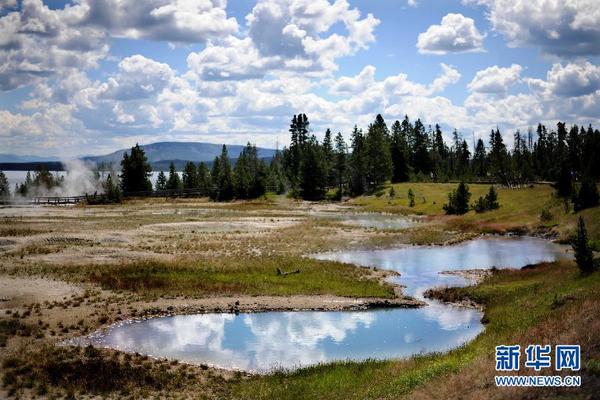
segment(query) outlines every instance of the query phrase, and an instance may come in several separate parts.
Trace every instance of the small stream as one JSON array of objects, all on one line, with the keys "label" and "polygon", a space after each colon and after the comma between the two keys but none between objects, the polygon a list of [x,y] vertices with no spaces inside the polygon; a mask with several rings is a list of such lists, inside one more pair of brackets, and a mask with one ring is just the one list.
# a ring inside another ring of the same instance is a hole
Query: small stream
[{"label": "small stream", "polygon": [[[106,332],[93,334],[87,339],[96,345],[199,364],[258,372],[266,372],[279,368],[295,368],[337,360],[389,359],[406,357],[416,354],[448,350],[474,339],[484,328],[480,321],[483,314],[478,310],[444,304],[427,300],[428,306],[416,309],[382,309],[363,311],[326,312],[318,311],[246,313],[242,314],[221,313],[164,317],[122,323],[111,327]],[[424,290],[436,286],[457,286],[469,284],[468,279],[438,272],[456,270],[518,267],[568,257],[563,247],[541,239],[527,237],[509,238],[494,237],[477,239],[451,246],[411,246],[393,249],[334,252],[315,255],[316,259],[333,260],[398,271],[402,276],[392,278],[394,282],[406,286],[405,293],[421,299]]]}]

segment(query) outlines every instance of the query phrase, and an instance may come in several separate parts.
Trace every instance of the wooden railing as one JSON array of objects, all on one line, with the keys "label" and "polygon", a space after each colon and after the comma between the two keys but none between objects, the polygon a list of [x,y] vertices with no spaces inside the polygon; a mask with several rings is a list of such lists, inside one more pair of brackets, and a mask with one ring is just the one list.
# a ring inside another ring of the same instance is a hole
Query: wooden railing
[{"label": "wooden railing", "polygon": [[87,197],[85,196],[36,196],[31,198],[30,203],[33,204],[40,204],[38,205],[47,204],[53,205],[68,204],[76,204],[80,202],[85,201]]}]

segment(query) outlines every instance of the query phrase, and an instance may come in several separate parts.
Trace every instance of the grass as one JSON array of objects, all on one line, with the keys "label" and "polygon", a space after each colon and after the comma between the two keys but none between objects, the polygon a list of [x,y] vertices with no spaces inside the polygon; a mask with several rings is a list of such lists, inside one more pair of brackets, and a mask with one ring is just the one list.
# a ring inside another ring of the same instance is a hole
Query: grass
[{"label": "grass", "polygon": [[[190,260],[167,261],[149,260],[110,264],[61,266],[41,265],[30,268],[29,272],[40,274],[49,274],[76,282],[82,280],[98,284],[106,289],[123,290],[153,297],[163,295],[182,295],[196,297],[220,295],[277,295],[281,296],[298,294],[313,295],[326,294],[351,297],[376,297],[391,298],[395,296],[392,286],[383,284],[371,277],[369,270],[331,261],[320,261],[307,258],[290,256],[262,257],[255,256],[242,258],[236,257],[225,257],[200,261]],[[284,271],[294,271],[299,269],[300,273],[283,276],[277,274],[277,267]]]},{"label": "grass", "polygon": [[[72,398],[78,393],[105,395],[116,392],[118,398],[130,396],[137,398],[146,398],[151,393],[160,393],[161,398],[168,397],[173,390],[180,390],[186,387],[201,391],[200,386],[201,379],[185,365],[170,363],[165,360],[153,361],[144,356],[123,354],[93,348],[61,347],[45,344],[28,343],[3,359],[2,367],[4,371],[2,383],[8,394],[17,397],[21,394],[29,393],[36,398],[40,396],[51,398],[58,396]],[[219,387],[213,383],[212,388]]]},{"label": "grass", "polygon": [[[462,216],[444,217],[444,222],[449,229],[464,230],[492,233],[502,233],[513,230],[533,231],[539,229],[553,229],[565,240],[574,229],[578,216],[583,214],[593,244],[600,248],[600,207],[585,210],[577,214],[573,213],[572,206],[566,212],[563,200],[555,196],[553,187],[546,184],[537,184],[517,189],[497,187],[500,206],[498,210],[481,213],[470,211]],[[444,215],[443,206],[448,200],[448,193],[457,187],[456,183],[402,183],[393,185],[396,194],[395,198],[389,198],[389,185],[383,196],[365,196],[354,199],[350,203],[364,207],[367,211],[403,214],[417,214],[438,218]],[[488,184],[469,184],[472,204],[481,196],[485,195],[489,189]],[[409,207],[407,195],[409,188],[415,192],[415,207]],[[542,210],[548,211],[550,219],[541,219]]]},{"label": "grass", "polygon": [[[485,319],[489,321],[485,331],[469,344],[447,353],[413,357],[408,360],[394,361],[342,362],[311,367],[294,372],[279,372],[271,375],[256,377],[247,382],[241,382],[231,389],[235,398],[270,399],[345,399],[384,398],[491,398],[499,394],[493,385],[494,365],[493,354],[496,344],[517,343],[523,346],[542,342],[546,344],[581,343],[584,368],[580,371],[585,384],[579,392],[565,391],[566,395],[591,395],[600,381],[598,366],[600,358],[600,299],[596,296],[600,291],[600,272],[582,278],[572,263],[563,262],[543,265],[536,269],[515,271],[500,271],[478,286],[456,289],[455,298],[468,297],[486,305]],[[519,398],[529,391],[523,390],[508,397]],[[541,395],[544,391],[538,388],[530,393]]]}]

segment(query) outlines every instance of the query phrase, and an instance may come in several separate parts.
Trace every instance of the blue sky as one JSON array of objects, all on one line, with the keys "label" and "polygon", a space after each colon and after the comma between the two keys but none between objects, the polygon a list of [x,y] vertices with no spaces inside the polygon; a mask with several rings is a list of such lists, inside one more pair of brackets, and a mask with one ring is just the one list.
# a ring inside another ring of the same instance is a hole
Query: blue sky
[{"label": "blue sky", "polygon": [[182,0],[80,0],[76,1],[0,0],[0,115],[4,123],[0,127],[0,153],[50,155],[68,158],[85,154],[99,154],[135,144],[166,140],[192,140],[225,143],[253,142],[264,147],[287,144],[287,125],[293,113],[303,112],[309,115],[313,132],[320,138],[327,127],[348,137],[353,125],[366,128],[378,112],[390,123],[406,114],[412,119],[421,118],[426,125],[440,123],[448,137],[455,128],[466,136],[484,136],[498,124],[509,142],[515,129],[526,130],[540,122],[553,126],[560,120],[570,123],[600,125],[600,7],[595,0]]}]

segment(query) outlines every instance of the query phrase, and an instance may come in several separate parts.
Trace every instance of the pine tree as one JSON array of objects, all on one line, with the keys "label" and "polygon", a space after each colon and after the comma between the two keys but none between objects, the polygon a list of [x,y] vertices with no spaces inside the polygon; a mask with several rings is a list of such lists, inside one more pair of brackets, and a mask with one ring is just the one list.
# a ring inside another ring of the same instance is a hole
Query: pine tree
[{"label": "pine tree", "polygon": [[285,193],[286,189],[286,182],[285,175],[283,167],[283,162],[281,152],[277,150],[269,166],[267,186],[267,190],[274,193],[281,194]]},{"label": "pine tree", "polygon": [[411,207],[411,208],[415,206],[415,196],[413,191],[412,188],[409,188],[408,193],[409,207]]},{"label": "pine tree", "polygon": [[391,146],[390,152],[393,167],[392,176],[392,183],[409,181],[409,155],[407,141],[402,129],[402,124],[398,121],[397,121],[392,125]]},{"label": "pine tree", "polygon": [[190,161],[185,164],[182,176],[183,186],[184,189],[194,189],[198,187],[198,182],[197,171],[196,167],[194,163]]},{"label": "pine tree", "polygon": [[121,162],[121,185],[123,192],[127,193],[131,192],[148,191],[152,191],[152,185],[149,178],[151,174],[151,167],[143,149],[137,144],[131,148],[130,155],[126,151]]},{"label": "pine tree", "polygon": [[213,188],[214,186],[213,198],[218,201],[227,201],[234,198],[234,190],[232,169],[226,146],[224,144],[222,148],[221,156],[216,159],[213,168]]},{"label": "pine tree", "polygon": [[392,168],[392,162],[389,144],[387,127],[381,115],[377,115],[375,122],[369,126],[368,132],[365,138],[366,160],[366,177],[370,189],[373,190],[383,184],[387,180],[391,178]]},{"label": "pine tree", "polygon": [[304,159],[302,165],[302,170],[301,193],[303,199],[310,200],[318,200],[323,199],[326,192],[327,173],[324,159],[322,146],[320,146],[315,136],[313,135],[308,140],[305,146]]},{"label": "pine tree", "polygon": [[599,196],[597,188],[596,183],[591,180],[586,178],[582,182],[578,191],[574,199],[574,209],[576,212],[584,209],[594,207],[599,204]]},{"label": "pine tree", "polygon": [[175,191],[176,190],[181,190],[183,186],[182,183],[181,179],[178,174],[176,170],[175,166],[173,162],[171,162],[169,166],[169,176],[166,185],[167,190]]},{"label": "pine tree", "polygon": [[362,195],[367,189],[367,183],[366,170],[367,168],[365,140],[362,131],[355,125],[352,134],[351,142],[352,150],[350,157],[349,168],[350,166],[350,190],[352,195],[355,196]]},{"label": "pine tree", "polygon": [[198,188],[203,196],[209,196],[211,189],[211,177],[208,168],[204,162],[200,162],[198,166],[197,175]]},{"label": "pine tree", "polygon": [[335,160],[334,165],[335,175],[339,193],[339,199],[343,198],[343,185],[345,180],[345,176],[347,167],[347,147],[342,135],[339,131],[335,139],[335,151],[334,156]]},{"label": "pine tree", "polygon": [[473,159],[473,171],[476,176],[480,178],[483,178],[487,176],[487,160],[485,146],[483,141],[480,137],[477,142]]},{"label": "pine tree", "polygon": [[444,211],[448,214],[452,214],[461,215],[467,213],[469,209],[469,203],[471,195],[468,187],[464,182],[460,182],[457,188],[447,195],[449,199],[448,203],[443,206]]},{"label": "pine tree", "polygon": [[10,197],[10,189],[8,180],[4,172],[0,170],[0,199],[5,199]]},{"label": "pine tree", "polygon": [[326,171],[327,171],[327,187],[334,186],[336,183],[336,179],[334,167],[334,152],[333,141],[331,131],[328,127],[325,133],[322,145]]},{"label": "pine tree", "polygon": [[593,253],[588,240],[585,224],[582,216],[580,216],[578,222],[576,236],[572,243],[572,245],[575,255],[576,262],[581,272],[585,274],[588,274],[594,271],[595,267],[593,257]]},{"label": "pine tree", "polygon": [[489,165],[491,174],[504,185],[510,186],[511,183],[509,179],[509,168],[508,161],[509,163],[508,153],[501,134],[498,128],[496,130],[492,130],[490,136],[490,142]]},{"label": "pine tree", "polygon": [[412,165],[415,173],[419,173],[427,175],[431,172],[430,159],[428,148],[429,144],[429,138],[421,121],[418,118],[414,125],[413,131],[414,143]]},{"label": "pine tree", "polygon": [[120,203],[122,200],[122,193],[118,185],[114,184],[111,175],[109,174],[104,185],[104,189],[105,191],[104,196],[108,203]]},{"label": "pine tree", "polygon": [[163,171],[160,171],[157,177],[155,188],[156,191],[162,191],[166,190],[167,186],[167,180],[166,176]]}]

